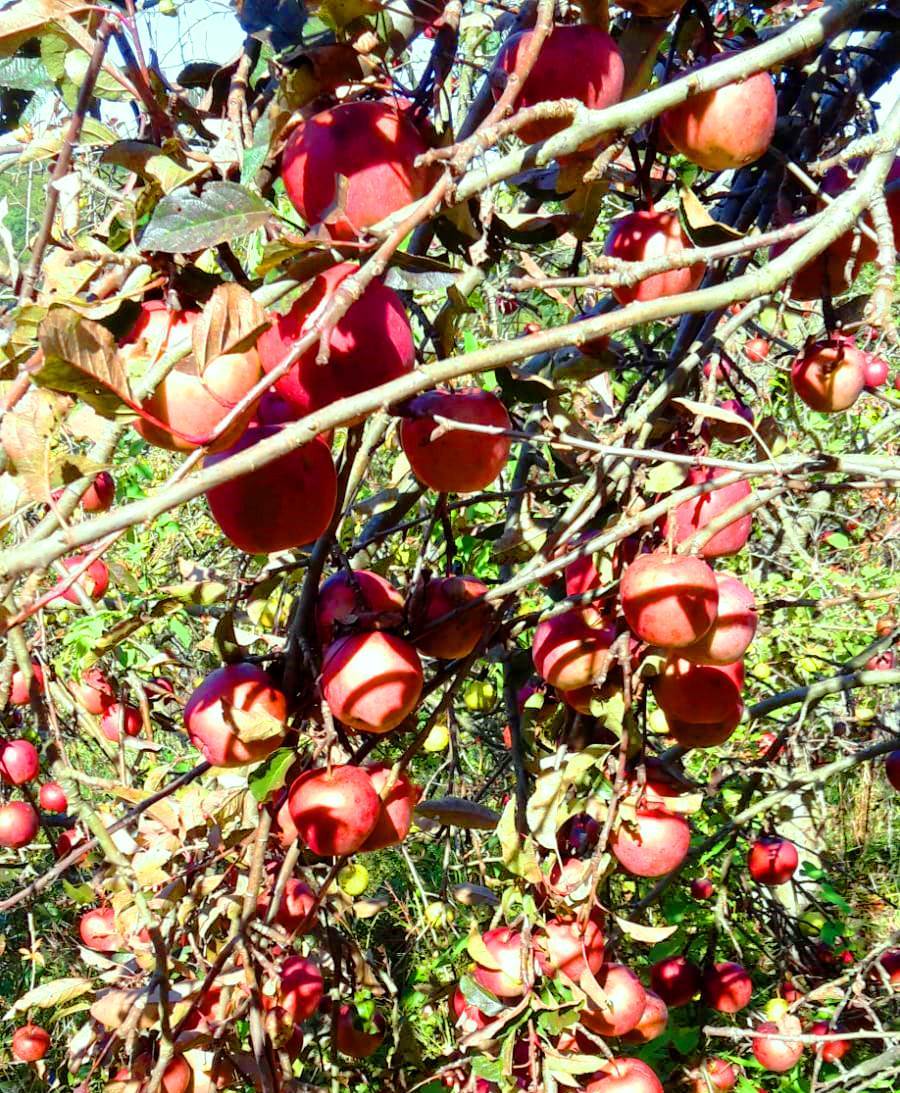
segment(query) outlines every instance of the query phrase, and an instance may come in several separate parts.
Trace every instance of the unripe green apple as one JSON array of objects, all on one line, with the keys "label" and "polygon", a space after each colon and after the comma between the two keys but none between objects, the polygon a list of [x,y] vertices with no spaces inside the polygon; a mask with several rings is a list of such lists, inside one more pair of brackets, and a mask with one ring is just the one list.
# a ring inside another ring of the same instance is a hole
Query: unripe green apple
[{"label": "unripe green apple", "polygon": [[337,879],[341,888],[348,896],[359,896],[367,889],[369,881],[369,873],[365,866],[360,863],[352,863],[345,866],[339,871]]}]

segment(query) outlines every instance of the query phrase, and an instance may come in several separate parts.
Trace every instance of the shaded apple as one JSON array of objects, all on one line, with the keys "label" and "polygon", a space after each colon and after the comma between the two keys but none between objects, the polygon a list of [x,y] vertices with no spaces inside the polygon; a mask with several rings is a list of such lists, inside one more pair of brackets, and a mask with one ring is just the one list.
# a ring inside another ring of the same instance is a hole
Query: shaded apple
[{"label": "shaded apple", "polygon": [[315,854],[326,857],[347,855],[358,850],[373,831],[380,816],[381,804],[370,778],[364,769],[349,765],[336,765],[328,769],[322,768],[310,770],[299,776],[292,784],[288,800],[289,811],[301,840]]},{"label": "shaded apple", "polygon": [[789,840],[778,837],[765,835],[757,838],[751,846],[748,855],[748,869],[751,876],[757,883],[773,887],[786,883],[794,874],[799,863],[798,849]]},{"label": "shaded apple", "polygon": [[[345,312],[328,337],[329,358],[326,365],[317,364],[318,338],[275,383],[275,390],[293,406],[299,418],[338,400],[368,390],[408,373],[415,362],[415,349],[411,330],[401,298],[379,280],[373,280]],[[286,315],[271,315],[272,325],[258,338],[257,349],[263,368],[267,373],[278,367],[300,339],[311,332],[345,279],[360,270],[355,263],[341,263],[318,275],[310,287],[293,305]]]},{"label": "shaded apple", "polygon": [[[750,497],[752,491],[748,481],[740,480],[679,504],[667,518],[663,530],[664,537],[673,536],[674,544],[680,545],[721,517],[734,506],[739,505]],[[736,554],[743,548],[749,537],[752,525],[752,514],[739,515],[710,537],[698,551],[701,557],[707,559]],[[717,468],[691,468],[685,485],[696,485],[710,483],[732,472]]]},{"label": "shaded apple", "polygon": [[655,553],[638,556],[626,569],[620,582],[620,596],[625,619],[633,633],[643,641],[667,648],[676,648],[694,644],[710,630],[716,619],[719,592],[715,573],[701,558]]},{"label": "shaded apple", "polygon": [[[607,256],[629,262],[640,262],[669,256],[691,247],[690,241],[684,232],[676,213],[651,210],[637,210],[614,221],[604,246],[604,252]],[[620,304],[652,301],[660,298],[693,291],[699,286],[705,271],[705,265],[699,262],[681,268],[651,275],[632,285],[617,285],[612,288],[613,294]]]},{"label": "shaded apple", "polygon": [[413,473],[420,482],[440,492],[469,493],[484,489],[497,478],[507,461],[511,442],[503,433],[454,428],[434,420],[441,417],[451,422],[508,431],[513,427],[505,406],[494,394],[477,387],[466,387],[450,390],[434,390],[418,396],[408,403],[400,428],[400,441]]},{"label": "shaded apple", "polygon": [[367,570],[340,570],[327,579],[320,587],[316,605],[316,623],[320,642],[327,646],[334,638],[338,628],[363,615],[398,615],[402,613],[404,605],[403,595],[394,585],[379,575]]},{"label": "shaded apple", "polygon": [[438,176],[434,167],[416,167],[415,160],[427,152],[428,146],[409,109],[389,101],[359,100],[343,103],[316,114],[301,123],[290,135],[282,156],[281,176],[289,199],[303,219],[310,225],[324,224],[325,231],[336,240],[353,240],[367,228],[424,196]]},{"label": "shaded apple", "polygon": [[536,671],[547,683],[564,691],[571,691],[592,685],[598,678],[604,678],[614,660],[610,650],[616,636],[616,628],[612,625],[593,625],[583,610],[572,609],[543,620],[535,629],[532,645],[532,658]]},{"label": "shaded apple", "polygon": [[332,713],[340,722],[360,731],[385,734],[400,725],[416,708],[423,686],[423,674],[418,654],[409,643],[394,635],[379,631],[369,631],[347,636],[330,645],[325,651],[322,669],[322,694]]},{"label": "shaded apple", "polygon": [[123,731],[126,736],[135,737],[139,735],[143,727],[143,720],[140,709],[127,704],[113,703],[104,708],[100,720],[100,727],[105,739],[117,744]]},{"label": "shaded apple", "polygon": [[713,964],[703,975],[702,993],[705,1003],[712,1008],[724,1013],[735,1014],[749,1004],[753,989],[751,977],[742,966],[732,961]]},{"label": "shaded apple", "polygon": [[[451,660],[468,656],[481,640],[491,620],[493,612],[490,604],[481,599],[489,590],[484,583],[471,576],[452,576],[443,578],[433,578],[427,582],[423,591],[420,611],[417,617],[417,631],[421,631],[413,642],[420,652],[433,658]],[[446,615],[474,603],[478,603],[451,619],[438,623]]]},{"label": "shaded apple", "polygon": [[211,672],[189,697],[184,710],[184,723],[192,743],[212,765],[220,767],[239,766],[262,759],[281,745],[287,721],[287,699],[264,669],[250,663],[237,663],[224,666]]},{"label": "shaded apple", "polygon": [[384,763],[372,763],[364,767],[381,802],[378,818],[374,828],[360,848],[363,851],[372,851],[399,844],[406,838],[412,823],[413,811],[421,796],[422,790],[410,780],[405,771],[399,774],[385,797],[381,797],[391,775],[391,765]]},{"label": "shaded apple", "polygon": [[[337,493],[337,478],[330,449],[320,440],[315,439],[254,470],[213,487],[206,494],[212,516],[223,532],[239,549],[252,554],[264,554],[301,546],[314,541],[327,529],[334,512]],[[225,460],[279,434],[280,426],[251,425],[232,446],[206,458],[203,466],[211,468]]]},{"label": "shaded apple", "polygon": [[639,807],[634,812],[621,816],[610,837],[610,848],[617,861],[631,875],[643,877],[658,877],[669,873],[680,865],[687,855],[690,845],[690,827],[684,817],[662,808]]},{"label": "shaded apple", "polygon": [[669,1006],[680,1006],[688,1004],[701,989],[702,977],[700,968],[683,954],[661,960],[650,967],[650,978],[653,989]]}]

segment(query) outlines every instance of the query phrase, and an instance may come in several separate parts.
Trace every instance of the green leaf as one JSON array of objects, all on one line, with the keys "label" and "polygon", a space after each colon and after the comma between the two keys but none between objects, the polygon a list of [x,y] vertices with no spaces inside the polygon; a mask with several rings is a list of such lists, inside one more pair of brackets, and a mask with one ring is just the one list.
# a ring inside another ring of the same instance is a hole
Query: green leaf
[{"label": "green leaf", "polygon": [[249,788],[255,798],[261,803],[266,802],[275,793],[284,786],[287,775],[297,756],[297,752],[291,748],[281,748],[272,754],[249,778]]},{"label": "green leaf", "polygon": [[273,207],[256,194],[231,181],[209,182],[198,195],[185,188],[176,190],[162,199],[157,206],[141,238],[141,250],[169,253],[186,253],[200,251],[248,234],[263,226],[274,214]]},{"label": "green leaf", "polygon": [[655,465],[646,476],[646,488],[644,492],[665,494],[679,487],[687,477],[686,468],[677,464],[668,462]]},{"label": "green leaf", "polygon": [[504,1003],[499,1000],[492,994],[484,989],[468,974],[464,974],[460,977],[459,984],[460,990],[467,1002],[489,1017],[494,1017],[500,1014],[506,1007]]},{"label": "green leaf", "polygon": [[7,88],[26,91],[37,91],[45,87],[47,82],[43,64],[39,58],[15,57],[0,58],[0,86]]},{"label": "green leaf", "polygon": [[53,980],[39,985],[20,997],[13,1005],[6,1019],[18,1012],[24,1012],[31,1008],[55,1008],[93,989],[92,981],[82,977],[72,977]]},{"label": "green leaf", "polygon": [[516,829],[516,799],[510,799],[497,826],[497,833],[500,841],[502,862],[513,875],[521,876],[532,884],[541,883],[542,877],[534,840],[529,836],[520,837]]},{"label": "green leaf", "polygon": [[243,186],[252,185],[258,171],[267,156],[271,139],[271,123],[268,112],[264,112],[262,116],[256,124],[253,131],[253,144],[244,150],[241,167],[240,182]]}]

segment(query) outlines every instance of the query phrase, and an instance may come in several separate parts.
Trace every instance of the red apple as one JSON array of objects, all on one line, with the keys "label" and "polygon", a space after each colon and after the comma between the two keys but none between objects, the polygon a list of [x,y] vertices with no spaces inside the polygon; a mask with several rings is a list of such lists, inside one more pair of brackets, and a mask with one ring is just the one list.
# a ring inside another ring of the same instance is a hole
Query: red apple
[{"label": "red apple", "polygon": [[621,817],[610,838],[610,849],[619,863],[627,872],[639,877],[658,877],[666,874],[678,867],[687,855],[690,845],[690,828],[683,816],[660,808],[642,808],[636,810],[633,818],[629,815]]},{"label": "red apple", "polygon": [[[777,114],[777,101],[774,85],[768,72],[759,72],[744,79],[704,93],[694,95],[685,101],[663,112],[660,119],[661,133],[674,148],[691,161],[707,170],[718,171],[737,169],[754,162],[765,154],[773,138]],[[711,64],[723,59],[731,53],[712,57]]]},{"label": "red apple", "polygon": [[105,707],[100,720],[100,727],[103,734],[110,742],[118,743],[123,728],[126,736],[135,737],[139,735],[143,727],[143,718],[139,709],[130,705],[117,703],[113,703]]},{"label": "red apple", "polygon": [[9,698],[9,703],[14,706],[23,706],[28,704],[33,690],[35,696],[43,692],[45,687],[44,674],[40,664],[33,660],[31,664],[32,679],[27,681],[21,669],[17,669],[12,673]]},{"label": "red apple", "polygon": [[595,680],[605,676],[614,660],[609,650],[617,635],[613,625],[593,626],[583,610],[572,609],[539,622],[535,631],[532,646],[533,663],[539,675],[551,685],[566,691],[592,686]]},{"label": "red apple", "polygon": [[[551,35],[544,40],[537,58],[515,98],[515,106],[521,110],[541,102],[569,98],[578,100],[590,109],[601,109],[617,103],[621,99],[625,75],[624,63],[614,40],[597,25],[556,25]],[[526,30],[509,38],[497,56],[496,67],[507,75],[514,72],[521,56],[529,47],[534,31]],[[569,125],[569,119],[560,118],[529,122],[517,131],[522,140],[530,144],[545,140]],[[585,143],[580,150],[590,150],[608,142],[596,136]],[[501,94],[504,84],[498,80],[491,84],[495,99]]]},{"label": "red apple", "polygon": [[401,615],[404,605],[403,596],[397,588],[384,578],[368,570],[341,570],[329,577],[320,587],[316,607],[316,622],[320,643],[328,645],[340,631],[335,627],[348,626],[362,615]]},{"label": "red apple", "polygon": [[681,656],[695,663],[721,666],[739,662],[749,647],[755,634],[758,620],[754,595],[743,582],[729,574],[715,574],[718,593],[717,615],[710,629],[696,642],[681,649]]},{"label": "red apple", "polygon": [[527,956],[521,933],[504,926],[491,929],[482,935],[481,941],[490,954],[494,967],[489,967],[476,963],[472,973],[474,979],[484,988],[500,999],[513,999],[521,997],[525,992],[524,970],[523,966]]},{"label": "red apple", "polygon": [[0,806],[0,847],[11,849],[19,849],[31,843],[39,831],[39,822],[37,814],[31,805],[24,801],[14,800]]},{"label": "red apple", "polygon": [[636,1027],[644,1011],[646,1003],[646,991],[635,974],[622,964],[605,964],[595,977],[606,996],[606,1004],[602,1006],[589,999],[580,1017],[581,1023],[590,1031],[602,1037],[615,1037],[622,1036]]},{"label": "red apple", "polygon": [[794,390],[800,399],[814,410],[824,413],[833,413],[845,410],[855,403],[865,384],[865,355],[848,339],[834,338],[826,342],[819,342],[809,347],[793,361],[791,372],[791,379]]},{"label": "red apple", "polygon": [[668,1021],[668,1008],[662,998],[652,990],[647,990],[644,1010],[638,1023],[623,1039],[628,1043],[648,1043],[661,1035],[665,1031]]},{"label": "red apple", "polygon": [[284,960],[281,966],[275,996],[262,994],[264,1008],[272,1008],[277,1004],[290,1018],[296,1024],[302,1023],[317,1011],[324,992],[324,984],[322,975],[317,964],[308,958],[292,954]]},{"label": "red apple", "polygon": [[38,1061],[46,1055],[50,1047],[51,1042],[50,1037],[46,1030],[35,1024],[30,1023],[16,1029],[12,1035],[11,1052],[13,1056],[23,1062],[29,1063]]},{"label": "red apple", "polygon": [[327,109],[302,122],[292,133],[283,152],[281,174],[288,197],[302,218],[310,225],[322,224],[333,239],[353,240],[367,228],[426,195],[437,176],[434,168],[416,167],[415,160],[427,152],[428,146],[408,109],[389,101],[356,100]]},{"label": "red apple", "polygon": [[864,666],[867,671],[884,671],[891,670],[895,667],[896,661],[896,656],[893,650],[885,650],[869,658]]},{"label": "red apple", "polygon": [[715,1057],[703,1060],[693,1078],[691,1087],[691,1093],[714,1093],[718,1091],[726,1093],[736,1085],[739,1075],[737,1068],[729,1062],[723,1059]]},{"label": "red apple", "polygon": [[[315,895],[309,886],[296,878],[289,878],[286,883],[278,909],[273,921],[284,928],[289,933],[307,934],[311,931],[315,923],[313,914],[316,903]],[[265,890],[260,894],[257,905],[261,918],[266,918],[271,898],[270,890]]]},{"label": "red apple", "polygon": [[328,769],[322,768],[306,771],[293,782],[288,800],[290,813],[302,842],[318,856],[332,857],[350,854],[358,850],[372,833],[380,816],[381,804],[368,773],[362,768],[349,765],[336,765]]},{"label": "red apple", "polygon": [[[840,236],[821,253],[805,264],[793,277],[791,286],[793,298],[803,301],[820,299],[826,291],[832,296],[842,294],[857,277],[864,264],[873,260],[878,250],[875,243],[855,227]],[[849,173],[858,171],[863,161],[856,160],[845,165],[837,165],[828,171],[822,181],[822,192],[833,198],[845,191],[854,180]],[[888,210],[894,227],[895,237],[900,239],[900,191],[893,189],[887,195]],[[886,180],[888,187],[900,178],[900,160],[895,160]],[[790,246],[789,241],[771,247],[770,258],[776,257]],[[871,228],[871,221],[867,213],[863,221]]]},{"label": "red apple", "polygon": [[760,363],[768,358],[770,350],[770,343],[765,339],[760,337],[756,337],[748,340],[745,344],[744,349],[744,353],[747,359],[754,363]]},{"label": "red apple", "polygon": [[[135,424],[136,431],[149,443],[172,451],[189,451],[201,446],[202,442],[249,392],[260,379],[260,364],[256,352],[226,354],[208,362],[201,373],[194,355],[188,355],[172,368],[153,394],[142,402],[142,409],[169,428],[163,428],[140,418]],[[169,311],[162,300],[143,302],[137,322],[120,346],[120,355],[127,361],[142,366],[155,363],[186,330],[192,328],[199,314],[195,311]],[[217,442],[216,446],[230,444],[240,435],[256,408],[251,404]]]},{"label": "red apple", "polygon": [[802,1042],[784,1040],[778,1036],[779,1032],[788,1035],[798,1035],[802,1031],[799,1019],[789,1016],[784,1018],[777,1024],[770,1022],[762,1022],[755,1031],[766,1034],[752,1039],[752,1051],[757,1060],[765,1069],[775,1073],[783,1073],[793,1068],[803,1054],[804,1046]]},{"label": "red apple", "polygon": [[889,372],[889,366],[887,361],[872,354],[866,354],[863,367],[865,384],[867,388],[876,388],[882,386],[887,380]]},{"label": "red apple", "polygon": [[682,955],[663,959],[650,967],[650,977],[653,988],[668,1006],[679,1006],[688,1004],[700,990],[702,980],[700,968],[686,957]]},{"label": "red apple", "polygon": [[470,493],[482,490],[497,478],[507,461],[511,443],[507,435],[450,427],[435,420],[440,417],[452,422],[509,431],[512,427],[505,405],[493,394],[478,387],[464,387],[446,391],[436,390],[424,393],[410,401],[400,427],[400,439],[403,450],[417,479],[425,485],[440,492]]},{"label": "red apple", "polygon": [[[823,1060],[828,1063],[833,1063],[843,1058],[852,1049],[852,1042],[846,1039],[824,1040],[815,1047],[816,1054],[820,1054]],[[828,1036],[840,1032],[839,1028],[832,1028],[828,1021],[816,1021],[809,1027],[808,1034],[815,1036]]]},{"label": "red apple", "polygon": [[61,786],[55,780],[41,785],[39,793],[39,802],[42,809],[52,813],[65,813],[67,808],[67,797]]},{"label": "red apple", "polygon": [[120,950],[125,946],[122,937],[118,932],[115,921],[115,915],[112,907],[103,907],[91,910],[82,915],[79,924],[79,932],[82,943],[86,948],[99,952],[107,953]]},{"label": "red apple", "polygon": [[741,965],[731,962],[716,963],[704,973],[702,988],[704,1003],[720,1012],[732,1014],[738,1012],[748,1004],[752,995],[753,986],[749,975]]},{"label": "red apple", "polygon": [[458,985],[450,996],[450,1005],[453,1024],[460,1035],[467,1035],[472,1032],[477,1031],[485,1027],[492,1021],[472,1004],[467,1001]]},{"label": "red apple", "polygon": [[697,665],[681,657],[670,655],[661,674],[654,680],[654,694],[669,723],[670,733],[685,747],[710,746],[724,742],[732,733],[741,719],[743,708],[741,693],[744,677],[742,661],[727,665]]},{"label": "red apple", "polygon": [[401,638],[381,631],[369,631],[348,636],[337,641],[325,650],[322,669],[322,694],[334,716],[345,725],[364,732],[386,733],[400,725],[416,708],[423,686],[422,667],[415,649]]},{"label": "red apple", "polygon": [[900,750],[895,750],[887,755],[885,762],[885,773],[889,783],[896,790],[900,793]]},{"label": "red apple", "polygon": [[[76,586],[80,587],[89,599],[96,601],[100,599],[106,592],[109,582],[109,570],[105,563],[99,558],[91,562],[83,572],[63,591],[49,602],[57,604],[60,598],[75,604],[80,603],[76,590]],[[63,567],[70,570],[81,567],[85,560],[83,555],[76,555],[62,560]],[[61,579],[55,587],[60,588],[66,581]]]},{"label": "red apple", "polygon": [[716,618],[719,592],[714,572],[702,559],[656,552],[639,555],[626,569],[620,583],[621,604],[626,621],[634,634],[645,642],[667,648],[677,648],[693,644],[709,631]]},{"label": "red apple", "polygon": [[[327,364],[317,365],[318,339],[275,384],[276,391],[293,406],[301,417],[340,399],[371,389],[408,373],[416,360],[411,329],[400,296],[376,279],[370,283],[360,298],[351,305],[333,329],[328,339],[329,357]],[[271,372],[293,350],[295,343],[310,331],[345,279],[360,269],[353,263],[342,263],[318,275],[310,287],[284,316],[274,315],[272,325],[258,338],[257,349],[264,371]]]},{"label": "red apple", "polygon": [[586,1087],[587,1093],[663,1093],[663,1087],[653,1069],[641,1060],[627,1057],[619,1057],[606,1061],[599,1069],[596,1076]]},{"label": "red apple", "polygon": [[391,772],[391,764],[373,763],[362,768],[368,773],[375,791],[379,796],[381,803],[378,819],[373,830],[361,847],[361,851],[372,851],[399,844],[406,838],[412,823],[413,811],[421,796],[421,787],[412,783],[405,773],[400,773],[386,797],[382,798],[382,791],[388,783]]},{"label": "red apple", "polygon": [[82,496],[81,501],[82,509],[87,512],[104,512],[110,508],[115,498],[115,482],[111,474],[105,471],[100,471]]},{"label": "red apple", "polygon": [[283,739],[287,720],[287,699],[264,670],[250,663],[239,663],[224,666],[210,673],[189,698],[184,710],[185,725],[192,743],[212,765],[220,767],[239,766],[260,760],[279,747]]},{"label": "red apple", "polygon": [[17,786],[27,783],[36,777],[39,772],[40,764],[38,753],[34,745],[24,739],[16,739],[7,741],[0,741],[0,779],[8,784]]},{"label": "red apple", "polygon": [[788,840],[775,836],[759,836],[751,846],[748,855],[748,868],[752,877],[757,883],[773,887],[785,883],[793,876],[799,863],[797,848]]},{"label": "red apple", "polygon": [[[604,253],[608,256],[625,261],[638,262],[671,255],[691,247],[691,243],[683,231],[676,213],[651,210],[637,210],[614,221],[604,247]],[[705,271],[704,263],[696,263],[681,268],[651,275],[632,285],[613,286],[612,291],[619,303],[625,305],[635,301],[644,302],[692,291],[699,286]]]},{"label": "red apple", "polygon": [[370,1031],[362,1022],[353,1008],[342,1004],[339,1009],[336,1028],[336,1045],[339,1052],[353,1058],[368,1058],[376,1052],[383,1041],[386,1024],[384,1017],[378,1011],[368,1023],[374,1026],[374,1031]]},{"label": "red apple", "polygon": [[[264,554],[301,546],[317,539],[329,525],[335,509],[337,490],[337,478],[330,450],[321,440],[315,439],[255,470],[214,487],[206,495],[212,516],[223,532],[239,549],[252,554]],[[279,433],[279,427],[251,425],[233,446],[207,458],[203,466],[210,467]]]},{"label": "red apple", "polygon": [[[679,504],[666,520],[663,533],[667,537],[672,534],[676,545],[682,544],[734,506],[746,500],[751,495],[751,487],[747,481],[738,481]],[[698,551],[701,558],[708,559],[736,554],[748,541],[752,524],[752,515],[748,513],[735,519],[713,535]],[[688,475],[686,485],[696,485],[713,481],[731,472],[722,469],[692,468]]]},{"label": "red apple", "polygon": [[92,667],[83,674],[81,681],[70,680],[67,684],[69,690],[79,705],[89,713],[98,716],[102,714],[108,706],[116,700],[112,685],[98,667]]},{"label": "red apple", "polygon": [[691,883],[690,890],[692,898],[698,901],[707,901],[711,899],[715,893],[715,887],[709,879],[704,877],[694,879]]},{"label": "red apple", "polygon": [[554,918],[547,922],[543,935],[537,938],[535,946],[535,956],[541,971],[545,976],[552,977],[561,972],[569,979],[578,984],[586,967],[596,976],[603,964],[604,950],[604,938],[602,930],[602,916],[595,911],[583,929],[575,919]]},{"label": "red apple", "polygon": [[[481,640],[492,618],[493,612],[490,604],[484,601],[453,618],[447,620],[415,638],[415,645],[422,654],[438,659],[453,660],[468,656]],[[453,576],[429,580],[425,586],[417,619],[417,630],[425,630],[453,611],[480,600],[489,590],[484,583],[471,576]]]}]

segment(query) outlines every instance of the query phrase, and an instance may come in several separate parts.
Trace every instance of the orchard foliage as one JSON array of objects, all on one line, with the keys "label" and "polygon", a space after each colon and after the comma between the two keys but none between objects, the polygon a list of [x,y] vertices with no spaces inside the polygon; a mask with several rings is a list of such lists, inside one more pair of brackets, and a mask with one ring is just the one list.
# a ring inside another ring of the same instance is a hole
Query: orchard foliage
[{"label": "orchard foliage", "polygon": [[225,65],[197,57],[173,76],[148,48],[146,18],[193,18],[197,5],[20,0],[0,8],[0,631],[0,1082],[4,1089],[167,1093],[336,1091],[861,1093],[900,1085],[897,795],[900,790],[897,449],[900,414],[894,265],[900,233],[900,108],[890,98],[900,35],[893,3],[655,0],[501,3],[449,0],[239,0],[243,49]]}]

